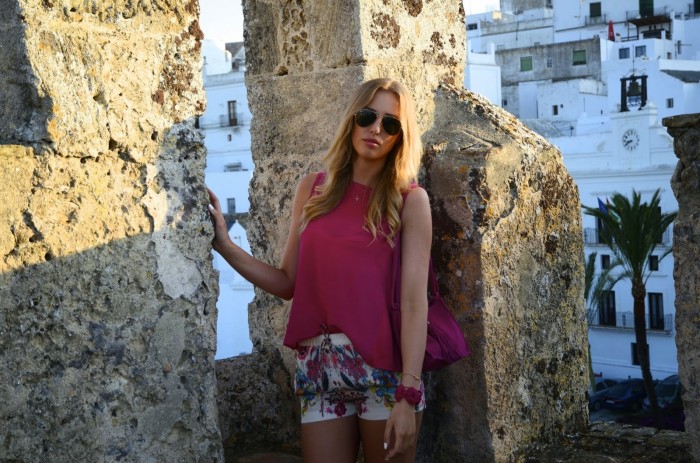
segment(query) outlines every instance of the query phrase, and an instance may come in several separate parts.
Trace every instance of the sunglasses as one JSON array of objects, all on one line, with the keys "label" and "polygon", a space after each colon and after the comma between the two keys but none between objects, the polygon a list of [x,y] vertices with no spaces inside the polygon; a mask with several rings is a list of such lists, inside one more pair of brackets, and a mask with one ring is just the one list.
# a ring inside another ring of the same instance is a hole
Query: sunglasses
[{"label": "sunglasses", "polygon": [[[380,115],[376,112],[367,108],[358,110],[354,115],[355,123],[360,127],[367,127],[373,124]],[[393,116],[387,115],[383,115],[381,124],[386,133],[392,136],[398,134],[401,130],[401,123],[399,119]]]}]

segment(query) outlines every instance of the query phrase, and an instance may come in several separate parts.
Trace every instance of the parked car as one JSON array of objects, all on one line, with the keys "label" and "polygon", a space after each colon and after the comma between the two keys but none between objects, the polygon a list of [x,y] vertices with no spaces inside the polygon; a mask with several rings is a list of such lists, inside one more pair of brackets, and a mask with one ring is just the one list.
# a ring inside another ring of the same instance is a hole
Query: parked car
[{"label": "parked car", "polygon": [[589,410],[596,411],[601,409],[604,398],[604,393],[610,388],[618,383],[618,380],[611,379],[605,378],[596,378],[594,386],[589,388]]},{"label": "parked car", "polygon": [[629,379],[620,382],[607,390],[603,393],[604,398],[602,405],[607,408],[622,410],[637,411],[641,409],[643,400],[647,395],[645,389],[644,384],[642,379]]},{"label": "parked car", "polygon": [[[655,390],[659,407],[660,409],[677,408],[682,408],[683,406],[681,395],[682,395],[682,386],[679,379],[679,375],[675,374],[667,377],[660,382],[655,386]],[[648,397],[643,400],[643,408],[648,409],[650,405]]]}]

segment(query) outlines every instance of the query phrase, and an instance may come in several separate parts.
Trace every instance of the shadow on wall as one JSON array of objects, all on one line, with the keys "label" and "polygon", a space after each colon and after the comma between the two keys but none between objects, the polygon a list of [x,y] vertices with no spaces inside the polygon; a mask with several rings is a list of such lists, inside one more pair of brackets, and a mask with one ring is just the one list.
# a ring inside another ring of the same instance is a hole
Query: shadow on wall
[{"label": "shadow on wall", "polygon": [[202,174],[205,153],[190,120],[172,128],[163,138],[156,164],[139,163],[115,150],[93,156],[76,157],[49,151],[37,155],[29,146],[5,145],[0,152],[0,192],[4,200],[0,207],[7,226],[1,233],[12,238],[12,247],[3,246],[0,279],[0,454],[11,461],[95,461],[103,458],[124,459],[141,458],[173,461],[209,455],[213,461],[219,459],[221,444],[216,415],[214,361],[217,280],[211,267],[210,244],[212,234]]}]

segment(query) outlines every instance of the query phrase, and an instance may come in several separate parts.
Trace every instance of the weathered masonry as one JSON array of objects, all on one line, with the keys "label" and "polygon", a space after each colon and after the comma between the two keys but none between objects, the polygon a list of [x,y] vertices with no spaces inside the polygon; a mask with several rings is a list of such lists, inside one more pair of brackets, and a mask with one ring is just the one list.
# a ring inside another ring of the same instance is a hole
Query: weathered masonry
[{"label": "weathered masonry", "polygon": [[678,350],[679,376],[684,387],[683,400],[686,419],[685,426],[690,439],[694,461],[700,461],[700,326],[698,322],[700,318],[700,113],[664,118],[663,123],[674,140],[674,151],[679,160],[671,184],[679,206],[678,215],[674,224],[673,250],[676,297],[676,342]]},{"label": "weathered masonry", "polygon": [[224,461],[217,419],[214,370],[216,278],[210,263],[211,230],[203,181],[204,149],[192,119],[204,109],[197,0],[76,2],[4,0],[0,4],[0,338],[0,460],[7,462],[41,461],[64,462],[126,461],[135,462],[201,462]]}]

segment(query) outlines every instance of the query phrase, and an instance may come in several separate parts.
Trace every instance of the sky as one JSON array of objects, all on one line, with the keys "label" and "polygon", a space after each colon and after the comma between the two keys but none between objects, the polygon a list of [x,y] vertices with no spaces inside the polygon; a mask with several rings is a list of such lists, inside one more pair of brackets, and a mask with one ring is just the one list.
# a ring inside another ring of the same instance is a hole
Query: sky
[{"label": "sky", "polygon": [[[201,24],[206,38],[217,41],[230,42],[238,42],[243,41],[243,18],[241,0],[200,0]],[[474,14],[491,10],[499,6],[499,0],[463,0],[466,14]]]}]

